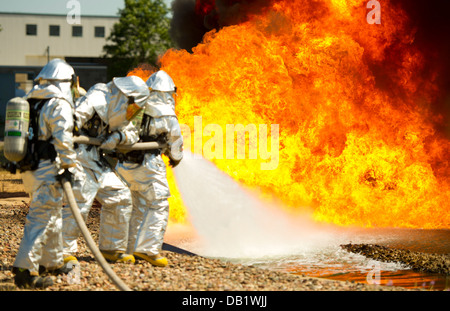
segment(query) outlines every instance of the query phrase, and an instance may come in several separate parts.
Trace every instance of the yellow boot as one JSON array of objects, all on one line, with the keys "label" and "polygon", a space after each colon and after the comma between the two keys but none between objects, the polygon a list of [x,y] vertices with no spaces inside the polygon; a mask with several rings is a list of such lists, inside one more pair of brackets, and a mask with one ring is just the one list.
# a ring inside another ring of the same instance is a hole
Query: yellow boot
[{"label": "yellow boot", "polygon": [[55,275],[68,274],[76,265],[80,265],[76,257],[71,255],[64,255],[64,260],[62,265],[58,267],[51,267],[45,268],[41,266],[42,270],[42,272],[40,268],[40,272],[42,275],[45,271],[53,275]]},{"label": "yellow boot", "polygon": [[71,255],[68,255],[64,257],[64,264],[66,264],[70,262],[72,262],[72,264],[78,264],[78,261],[76,257]]},{"label": "yellow boot", "polygon": [[105,259],[109,261],[114,263],[118,262],[129,263],[135,263],[135,259],[133,255],[127,254],[123,253],[125,252],[117,251],[101,251],[101,252]]},{"label": "yellow boot", "polygon": [[160,254],[154,255],[148,255],[144,253],[142,253],[134,252],[133,255],[137,258],[145,260],[151,263],[152,265],[160,267],[164,267],[168,265],[168,261],[166,257],[161,256]]}]

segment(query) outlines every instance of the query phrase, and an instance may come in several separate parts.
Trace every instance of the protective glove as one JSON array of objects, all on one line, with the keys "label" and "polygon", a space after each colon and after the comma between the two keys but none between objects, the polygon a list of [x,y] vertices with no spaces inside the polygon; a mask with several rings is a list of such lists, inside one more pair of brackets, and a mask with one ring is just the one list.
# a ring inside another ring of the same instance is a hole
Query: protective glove
[{"label": "protective glove", "polygon": [[100,146],[101,149],[113,150],[121,141],[122,136],[119,132],[115,132],[109,136]]},{"label": "protective glove", "polygon": [[181,158],[180,160],[175,160],[171,158],[169,160],[169,165],[173,168],[174,168],[181,162]]}]

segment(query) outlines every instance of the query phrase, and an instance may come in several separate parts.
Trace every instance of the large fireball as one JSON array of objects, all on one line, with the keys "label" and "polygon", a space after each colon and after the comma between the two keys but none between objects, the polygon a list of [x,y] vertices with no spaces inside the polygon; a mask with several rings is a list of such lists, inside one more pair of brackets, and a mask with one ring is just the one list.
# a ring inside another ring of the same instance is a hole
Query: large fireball
[{"label": "large fireball", "polygon": [[[218,124],[225,130],[227,124],[279,124],[279,165],[273,170],[261,170],[262,159],[237,159],[211,158],[218,168],[267,199],[277,199],[291,212],[312,209],[315,220],[342,225],[423,228],[450,228],[450,172],[449,161],[450,141],[436,129],[448,117],[433,110],[431,104],[441,93],[435,81],[439,73],[425,70],[428,61],[414,43],[414,29],[403,10],[387,1],[382,2],[381,24],[368,24],[366,0],[325,0],[321,1],[288,0],[284,1],[265,1],[264,9],[256,13],[252,9],[239,23],[211,30],[190,53],[184,50],[170,50],[161,59],[162,69],[170,74],[178,87],[177,112],[180,123],[188,126],[194,133],[194,116],[201,116],[203,128],[209,124]],[[178,203],[172,206],[172,220],[184,221],[185,212],[172,179],[171,188]],[[197,9],[208,15],[216,3],[212,1],[197,1]],[[214,134],[203,138],[203,145]],[[232,6],[244,1],[231,1]]]}]

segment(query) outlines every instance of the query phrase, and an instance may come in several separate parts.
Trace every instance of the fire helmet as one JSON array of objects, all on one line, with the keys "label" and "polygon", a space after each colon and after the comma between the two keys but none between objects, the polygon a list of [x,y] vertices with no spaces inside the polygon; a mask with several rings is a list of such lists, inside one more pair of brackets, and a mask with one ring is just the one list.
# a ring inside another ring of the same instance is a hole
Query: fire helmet
[{"label": "fire helmet", "polygon": [[73,68],[68,63],[63,60],[59,59],[53,59],[45,65],[34,81],[39,83],[39,82],[44,80],[47,81],[53,81],[70,82],[73,84],[77,83],[76,76]]},{"label": "fire helmet", "polygon": [[147,85],[150,89],[150,91],[172,92],[176,92],[176,87],[173,80],[172,79],[165,71],[161,70],[160,70],[150,76],[146,82]]}]

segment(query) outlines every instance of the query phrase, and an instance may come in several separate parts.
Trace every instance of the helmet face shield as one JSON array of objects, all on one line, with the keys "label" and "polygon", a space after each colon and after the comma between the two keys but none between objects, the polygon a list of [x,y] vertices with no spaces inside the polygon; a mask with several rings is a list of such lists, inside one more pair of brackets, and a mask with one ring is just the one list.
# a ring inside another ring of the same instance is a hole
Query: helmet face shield
[{"label": "helmet face shield", "polygon": [[81,97],[79,89],[79,81],[78,77],[74,74],[73,76],[72,74],[71,85],[71,91],[74,102],[75,101],[79,98]]},{"label": "helmet face shield", "polygon": [[128,104],[126,115],[126,119],[129,121],[131,121],[143,108],[134,102],[134,98],[132,97],[130,97]]}]

